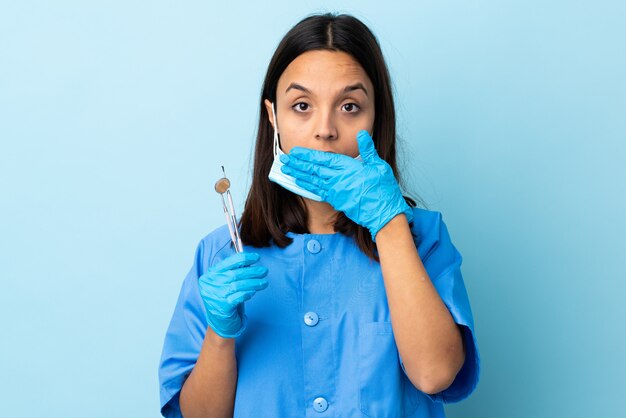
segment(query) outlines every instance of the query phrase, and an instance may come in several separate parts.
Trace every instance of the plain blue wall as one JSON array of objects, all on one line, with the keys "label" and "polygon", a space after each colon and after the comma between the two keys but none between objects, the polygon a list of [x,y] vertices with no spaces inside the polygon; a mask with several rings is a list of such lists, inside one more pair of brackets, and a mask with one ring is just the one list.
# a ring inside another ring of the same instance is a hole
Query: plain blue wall
[{"label": "plain blue wall", "polygon": [[491,1],[322,2],[212,3],[206,1],[4,2],[0,9],[0,227],[1,415],[9,417],[158,417],[157,367],[165,331],[198,240],[224,221],[219,201],[211,187],[225,164],[240,210],[249,184],[250,164],[262,77],[277,42],[292,25],[311,12],[347,11],[363,19],[379,37],[394,80],[405,171],[411,187],[435,210],[442,211],[453,239],[464,256],[463,271],[473,308],[483,364],[480,387],[467,401],[447,407],[449,417],[569,417],[614,416],[623,411],[626,335],[624,330],[626,174],[626,8],[621,1]]}]

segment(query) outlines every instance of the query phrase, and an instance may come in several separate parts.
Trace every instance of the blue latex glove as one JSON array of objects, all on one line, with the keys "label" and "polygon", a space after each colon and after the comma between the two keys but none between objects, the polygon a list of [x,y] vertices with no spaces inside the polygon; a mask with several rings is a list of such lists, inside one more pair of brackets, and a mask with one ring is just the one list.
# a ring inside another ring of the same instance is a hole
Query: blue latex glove
[{"label": "blue latex glove", "polygon": [[264,278],[268,273],[267,268],[262,266],[250,266],[259,260],[260,256],[256,253],[241,252],[230,256],[208,269],[199,279],[199,290],[204,304],[209,326],[219,335],[225,338],[234,338],[240,335],[245,330],[247,322],[244,306],[244,302],[252,297],[257,291],[267,288],[268,282]]},{"label": "blue latex glove", "polygon": [[358,224],[368,228],[374,241],[379,230],[397,215],[404,213],[409,223],[413,220],[413,211],[404,199],[391,167],[378,156],[372,139],[367,131],[363,130],[357,133],[357,140],[362,162],[345,155],[297,147],[292,148],[289,154],[279,156],[283,164],[282,171],[296,179],[296,184],[322,197],[323,201],[327,202]]}]

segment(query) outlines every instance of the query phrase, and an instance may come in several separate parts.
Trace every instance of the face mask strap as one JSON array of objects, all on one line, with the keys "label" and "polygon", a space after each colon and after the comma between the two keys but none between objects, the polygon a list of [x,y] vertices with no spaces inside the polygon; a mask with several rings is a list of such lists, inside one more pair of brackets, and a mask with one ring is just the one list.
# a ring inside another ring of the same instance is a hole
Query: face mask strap
[{"label": "face mask strap", "polygon": [[277,156],[279,147],[280,147],[279,142],[278,134],[277,119],[276,115],[274,102],[272,102],[272,112],[274,124],[274,136],[273,151],[275,156],[276,154]]}]

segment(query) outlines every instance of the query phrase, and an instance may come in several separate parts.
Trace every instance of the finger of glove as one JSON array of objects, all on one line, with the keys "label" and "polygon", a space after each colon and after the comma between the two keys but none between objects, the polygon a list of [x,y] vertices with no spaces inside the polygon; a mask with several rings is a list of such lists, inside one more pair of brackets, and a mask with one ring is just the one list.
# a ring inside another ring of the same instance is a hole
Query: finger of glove
[{"label": "finger of glove", "polygon": [[296,185],[297,185],[321,197],[324,202],[327,198],[327,190],[312,183],[308,181],[310,178],[306,180],[299,178],[295,178]]},{"label": "finger of glove", "polygon": [[268,285],[268,281],[265,279],[245,279],[243,280],[239,280],[231,283],[230,288],[230,292],[229,296],[235,293],[245,291],[253,291],[251,290],[257,291],[265,289]]},{"label": "finger of glove", "polygon": [[248,266],[258,261],[260,257],[258,253],[250,252],[242,252],[231,255],[214,266],[210,269],[216,272],[223,272],[243,267]]},{"label": "finger of glove", "polygon": [[348,163],[353,159],[345,155],[316,150],[300,147],[293,147],[288,155],[304,161],[328,167],[341,167]]},{"label": "finger of glove", "polygon": [[322,178],[330,178],[338,174],[338,170],[337,167],[330,167],[301,159],[295,156],[291,156],[286,159],[287,161],[284,167],[290,168],[315,175]]},{"label": "finger of glove", "polygon": [[268,273],[268,269],[263,266],[249,266],[247,267],[243,267],[239,269],[234,270],[229,273],[233,276],[231,282],[248,279],[259,279],[265,277]]},{"label": "finger of glove", "polygon": [[251,291],[247,291],[237,292],[229,296],[228,295],[227,301],[230,305],[235,306],[248,300],[257,293],[253,290],[249,290]]},{"label": "finger of glove", "polygon": [[359,149],[360,154],[364,162],[369,163],[373,162],[376,158],[380,158],[379,157],[375,148],[373,140],[370,135],[366,130],[360,130],[357,135],[357,141]]},{"label": "finger of glove", "polygon": [[209,270],[198,278],[199,287],[207,292],[216,292],[223,287],[231,282],[235,277],[231,271],[219,272],[213,270]]},{"label": "finger of glove", "polygon": [[268,269],[263,266],[249,266],[224,272],[210,272],[206,273],[199,278],[199,288],[207,294],[211,294],[217,297],[224,297],[230,293],[230,286],[234,281],[249,279],[259,279],[265,277],[268,273]]},{"label": "finger of glove", "polygon": [[217,291],[207,291],[200,288],[200,293],[207,311],[213,314],[219,315],[221,317],[226,317],[232,315],[233,309],[233,305],[227,302],[227,295],[226,288],[222,288]]},{"label": "finger of glove", "polygon": [[303,171],[290,167],[283,166],[281,169],[284,173],[293,177],[297,180],[300,179],[312,184],[319,188],[328,189],[329,179],[325,179],[308,172]]},{"label": "finger of glove", "polygon": [[285,171],[285,174],[289,174],[291,176],[296,180],[296,185],[299,179],[319,189],[327,190],[334,182],[330,179],[324,179],[313,174],[298,170],[292,169],[286,166],[282,168],[289,168],[289,169]]}]

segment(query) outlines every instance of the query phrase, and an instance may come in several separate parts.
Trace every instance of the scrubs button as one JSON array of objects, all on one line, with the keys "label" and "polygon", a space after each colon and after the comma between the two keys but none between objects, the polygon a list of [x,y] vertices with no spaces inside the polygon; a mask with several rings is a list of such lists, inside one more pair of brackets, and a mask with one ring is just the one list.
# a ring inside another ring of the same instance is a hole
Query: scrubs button
[{"label": "scrubs button", "polygon": [[312,253],[312,254],[316,254],[320,252],[321,248],[321,243],[320,245],[319,241],[313,239],[309,241],[308,240],[307,247],[308,251]]},{"label": "scrubs button", "polygon": [[328,408],[328,402],[322,397],[317,397],[313,402],[313,407],[316,412],[321,412],[319,413],[326,411]]},{"label": "scrubs button", "polygon": [[319,318],[317,314],[314,312],[307,312],[304,316],[304,321],[306,325],[311,327],[315,326],[319,322]]}]

